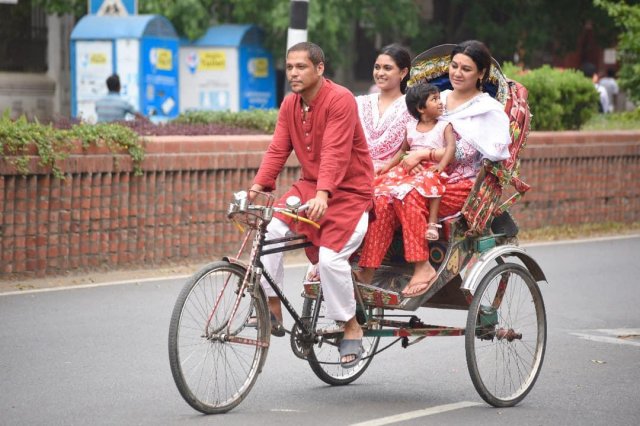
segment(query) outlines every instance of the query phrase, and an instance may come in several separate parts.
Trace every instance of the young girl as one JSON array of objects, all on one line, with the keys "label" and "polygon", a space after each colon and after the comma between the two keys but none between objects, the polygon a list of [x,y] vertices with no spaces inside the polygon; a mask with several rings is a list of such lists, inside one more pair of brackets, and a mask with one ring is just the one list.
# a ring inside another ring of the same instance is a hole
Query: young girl
[{"label": "young girl", "polygon": [[[386,172],[375,177],[375,219],[366,234],[359,264],[362,269],[357,274],[358,281],[370,283],[376,268],[391,242],[394,228],[402,226],[405,260],[414,264],[414,273],[409,283],[402,293],[404,297],[417,297],[427,292],[437,277],[435,272],[429,263],[429,250],[424,238],[437,241],[439,224],[437,222],[439,201],[446,188],[441,178],[445,178],[444,169],[454,157],[456,141],[452,126],[448,122],[437,120],[443,112],[439,90],[431,84],[421,83],[410,87],[406,94],[406,101],[409,112],[419,121],[413,121],[407,125],[405,153],[396,155],[380,172]],[[428,198],[431,205],[426,206]]]},{"label": "young girl", "polygon": [[[451,124],[445,121],[438,121],[443,112],[443,106],[440,100],[440,92],[436,86],[426,83],[420,83],[408,89],[406,96],[407,107],[410,113],[417,121],[411,121],[407,124],[406,137],[402,151],[381,169],[381,173],[374,181],[376,197],[387,197],[391,203],[393,199],[403,200],[407,194],[414,190],[422,197],[429,200],[429,221],[426,233],[427,240],[437,240],[439,236],[438,211],[440,199],[445,190],[444,180],[447,176],[444,170],[454,157],[455,151],[455,137]],[[446,148],[440,162],[435,160],[435,149]]]}]

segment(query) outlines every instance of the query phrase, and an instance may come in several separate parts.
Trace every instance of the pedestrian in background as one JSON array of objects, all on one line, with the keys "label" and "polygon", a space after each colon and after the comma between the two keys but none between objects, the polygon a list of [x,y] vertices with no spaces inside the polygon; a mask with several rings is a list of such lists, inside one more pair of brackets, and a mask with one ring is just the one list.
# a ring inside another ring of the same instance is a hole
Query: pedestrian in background
[{"label": "pedestrian in background", "polygon": [[609,110],[604,112],[614,112],[616,108],[618,95],[619,91],[619,87],[615,78],[615,73],[614,69],[610,68],[607,71],[607,75],[599,80],[599,84],[604,87],[606,91],[608,96]]},{"label": "pedestrian in background", "polygon": [[120,93],[121,88],[119,76],[116,73],[107,78],[106,83],[108,90],[108,94],[97,101],[95,107],[97,115],[97,122],[109,122],[126,120],[125,119],[128,113],[137,118],[142,118],[143,116],[135,110],[132,104],[122,97]]},{"label": "pedestrian in background", "polygon": [[610,108],[608,95],[606,90],[599,82],[599,77],[596,71],[595,65],[591,63],[585,63],[582,68],[583,74],[593,82],[595,88],[599,95],[598,110],[599,113],[608,113]]}]

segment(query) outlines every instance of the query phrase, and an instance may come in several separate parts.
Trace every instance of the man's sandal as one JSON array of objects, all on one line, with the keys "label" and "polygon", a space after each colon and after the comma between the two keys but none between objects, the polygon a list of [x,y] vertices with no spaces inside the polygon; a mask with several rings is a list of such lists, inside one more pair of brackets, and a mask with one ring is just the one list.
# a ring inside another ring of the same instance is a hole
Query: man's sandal
[{"label": "man's sandal", "polygon": [[[340,363],[343,368],[347,369],[355,367],[362,359],[364,353],[364,349],[362,345],[362,339],[344,339],[340,341],[338,348],[340,355]],[[342,362],[342,358],[352,356],[355,358],[353,360],[346,362]]]},{"label": "man's sandal", "polygon": [[[281,322],[277,319],[273,313],[270,313],[270,317],[271,329],[270,331],[273,336],[277,337],[281,337],[285,336],[286,332],[284,327]],[[254,315],[247,320],[246,327],[257,327],[257,319]]]},{"label": "man's sandal", "polygon": [[434,241],[435,241],[439,239],[439,234],[438,229],[443,227],[442,226],[442,225],[435,223],[429,223],[426,235],[427,240]]}]

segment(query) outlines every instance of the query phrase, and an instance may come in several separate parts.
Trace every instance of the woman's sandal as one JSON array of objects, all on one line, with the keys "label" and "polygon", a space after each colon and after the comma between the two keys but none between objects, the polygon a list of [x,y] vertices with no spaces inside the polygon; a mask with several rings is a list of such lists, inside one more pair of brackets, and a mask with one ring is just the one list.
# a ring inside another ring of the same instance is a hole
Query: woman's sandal
[{"label": "woman's sandal", "polygon": [[435,223],[429,223],[428,225],[428,229],[426,233],[426,236],[427,240],[433,241],[437,241],[439,238],[439,234],[438,229],[443,227],[442,226],[442,225]]},{"label": "woman's sandal", "polygon": [[[435,282],[438,277],[437,273],[432,279],[428,281],[418,282],[409,285],[403,289],[401,293],[404,298],[411,298],[421,296],[427,292]],[[408,294],[404,292],[410,287],[420,287],[421,289],[414,293]]]}]

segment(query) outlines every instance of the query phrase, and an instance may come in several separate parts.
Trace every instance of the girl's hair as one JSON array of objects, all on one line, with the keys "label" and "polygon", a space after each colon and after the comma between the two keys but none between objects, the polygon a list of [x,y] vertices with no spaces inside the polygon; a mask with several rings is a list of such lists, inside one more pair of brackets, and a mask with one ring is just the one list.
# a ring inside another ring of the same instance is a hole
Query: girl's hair
[{"label": "girl's hair", "polygon": [[405,48],[397,44],[391,44],[384,47],[379,51],[378,55],[387,55],[391,57],[400,70],[407,68],[407,74],[403,79],[400,84],[400,89],[403,94],[406,92],[411,66],[411,59],[409,51]]},{"label": "girl's hair", "polygon": [[418,120],[420,120],[420,112],[417,110],[424,107],[430,94],[436,94],[440,92],[437,86],[424,82],[420,82],[408,88],[405,98],[408,111],[412,116]]},{"label": "girl's hair", "polygon": [[461,53],[471,58],[479,70],[484,70],[484,76],[476,82],[476,87],[481,90],[488,79],[490,74],[492,60],[490,51],[482,42],[475,40],[467,40],[455,46],[450,56],[451,60],[457,54]]}]

